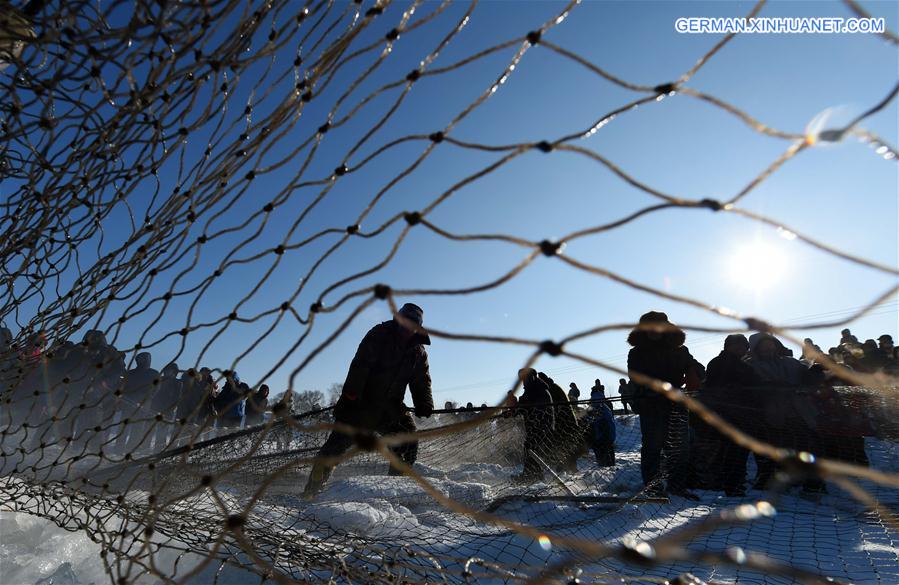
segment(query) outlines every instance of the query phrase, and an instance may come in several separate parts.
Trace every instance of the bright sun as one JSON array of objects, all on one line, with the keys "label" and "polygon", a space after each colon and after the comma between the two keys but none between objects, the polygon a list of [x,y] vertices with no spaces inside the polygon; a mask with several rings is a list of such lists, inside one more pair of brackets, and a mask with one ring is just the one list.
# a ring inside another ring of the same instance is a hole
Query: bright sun
[{"label": "bright sun", "polygon": [[787,261],[784,251],[766,243],[756,242],[738,247],[735,252],[727,259],[731,281],[740,286],[758,291],[766,290],[775,285],[782,280],[787,268]]}]

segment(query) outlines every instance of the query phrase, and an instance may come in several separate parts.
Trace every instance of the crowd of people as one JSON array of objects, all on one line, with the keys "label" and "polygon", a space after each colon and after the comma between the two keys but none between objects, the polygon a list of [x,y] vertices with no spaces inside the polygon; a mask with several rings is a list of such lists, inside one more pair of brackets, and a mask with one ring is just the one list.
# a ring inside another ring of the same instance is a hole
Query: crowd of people
[{"label": "crowd of people", "polygon": [[226,371],[219,385],[210,368],[181,370],[174,362],[156,370],[149,352],[136,353],[132,367],[126,367],[125,355],[109,344],[101,331],[89,330],[79,344],[68,340],[49,348],[41,332],[29,336],[26,342],[16,346],[9,330],[3,327],[0,331],[0,375],[3,381],[2,393],[6,398],[4,427],[25,432],[24,444],[29,451],[54,444],[82,451],[132,457],[164,449],[175,444],[262,423],[268,406],[269,387],[263,384],[253,391],[234,371]]},{"label": "crowd of people", "polygon": [[[263,423],[269,407],[269,386],[250,387],[233,371],[225,370],[218,384],[210,368],[180,370],[174,362],[155,370],[150,352],[137,353],[132,367],[126,368],[124,354],[108,343],[102,331],[89,330],[80,343],[65,341],[47,349],[43,334],[34,334],[21,346],[14,345],[11,333],[0,328],[0,375],[4,384],[4,427],[25,431],[24,443],[31,450],[52,444],[125,457],[146,454],[220,433]],[[632,410],[640,418],[642,479],[649,493],[691,496],[690,488],[722,489],[729,495],[745,494],[749,452],[690,415],[664,393],[680,388],[715,406],[726,420],[768,442],[866,464],[862,436],[844,436],[838,445],[812,432],[793,432],[793,438],[783,445],[785,423],[758,422],[758,404],[773,405],[782,419],[791,407],[776,402],[785,393],[756,393],[760,389],[823,388],[841,383],[820,365],[821,351],[807,338],[800,360],[770,333],[728,335],[720,354],[703,367],[688,351],[685,333],[659,311],[644,314],[629,335],[628,379],[619,379],[619,392],[624,414]],[[334,460],[368,434],[408,434],[416,430],[414,417],[430,417],[434,411],[422,308],[409,302],[390,320],[373,327],[358,346],[332,415],[338,425],[321,448],[303,493],[313,498],[328,480]],[[615,466],[616,421],[601,381],[596,379],[588,400],[581,400],[581,390],[572,382],[567,392],[545,373],[528,367],[518,373],[524,391],[503,414],[523,419],[522,471],[512,479],[520,484],[541,481],[546,473],[576,472],[578,459],[592,450],[598,466]],[[830,359],[858,372],[896,371],[897,351],[889,334],[862,343],[846,328],[838,345],[827,351]],[[416,462],[418,442],[410,440],[392,446],[391,475]],[[763,488],[771,481],[776,464],[758,456],[753,487]],[[471,402],[462,410],[449,401],[445,406],[462,420],[479,410]],[[415,408],[409,409],[404,402],[407,386]],[[650,379],[668,383],[666,388],[651,388]]]},{"label": "crowd of people", "polygon": [[[631,346],[627,366],[632,378],[621,396],[640,417],[642,438],[641,469],[647,490],[693,497],[688,488],[720,489],[730,496],[745,495],[749,452],[687,413],[662,393],[632,379],[646,377],[669,383],[671,387],[694,393],[737,427],[762,440],[786,448],[867,464],[861,431],[846,428],[845,420],[838,428],[820,428],[815,418],[822,409],[839,401],[832,388],[845,383],[820,365],[820,350],[807,338],[800,360],[772,334],[762,333],[729,335],[720,354],[704,366],[694,359],[685,345],[685,333],[667,319],[663,312],[645,313],[628,339]],[[828,352],[833,360],[849,368],[868,373],[895,369],[896,352],[889,334],[862,344],[845,328],[840,344]],[[771,484],[776,465],[768,458],[755,456],[757,472],[751,487],[762,490]],[[805,490],[823,491],[822,482],[811,479],[802,484]]]}]

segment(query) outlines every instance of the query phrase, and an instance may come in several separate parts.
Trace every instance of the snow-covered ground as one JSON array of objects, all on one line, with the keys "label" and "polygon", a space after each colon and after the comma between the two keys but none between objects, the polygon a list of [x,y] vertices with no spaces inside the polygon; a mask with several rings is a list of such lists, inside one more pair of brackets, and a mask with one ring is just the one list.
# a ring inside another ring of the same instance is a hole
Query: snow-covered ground
[{"label": "snow-covered ground", "polygon": [[[364,462],[342,466],[317,500],[309,505],[290,492],[268,498],[256,506],[249,525],[270,526],[294,542],[311,538],[330,548],[331,554],[353,560],[349,549],[362,547],[372,556],[382,542],[439,558],[448,574],[459,576],[468,557],[479,557],[511,571],[533,574],[544,566],[564,559],[568,553],[553,545],[552,535],[572,536],[597,542],[618,543],[629,537],[648,541],[702,520],[726,508],[766,498],[766,494],[752,490],[744,499],[728,498],[717,492],[698,492],[699,502],[674,497],[669,503],[587,504],[554,501],[532,502],[510,499],[495,507],[496,515],[537,527],[551,536],[537,541],[441,508],[411,478],[386,476],[383,462]],[[777,560],[847,582],[899,584],[899,535],[831,484],[827,494],[813,500],[794,490],[778,500],[776,516],[720,529],[691,539],[688,549],[721,551],[733,546],[765,554]],[[100,548],[83,533],[65,531],[46,520],[23,514],[0,514],[0,584],[5,585],[99,585],[111,582],[100,560]],[[501,497],[523,492],[508,481],[521,467],[467,461],[452,465],[438,465],[425,452],[418,469],[440,492],[454,500],[481,510]],[[639,429],[634,418],[620,420],[617,467],[597,469],[587,457],[580,459],[581,472],[563,477],[580,496],[633,495],[639,490]],[[584,583],[599,575],[669,577],[689,571],[701,578],[730,583],[790,583],[785,579],[724,567],[695,566],[684,563],[650,568],[626,564],[617,559],[577,559]],[[874,468],[899,470],[899,449],[892,443],[868,440],[867,451]],[[229,566],[217,574],[219,584],[258,583],[258,577]],[[886,506],[899,507],[899,493],[867,485]],[[241,488],[221,485],[220,496],[237,506],[243,497]],[[526,488],[529,494],[560,494],[560,487],[550,481]],[[189,582],[197,584],[212,583],[220,565],[215,564]],[[179,575],[200,558],[190,554],[179,562]],[[185,503],[186,509],[205,506],[202,496]],[[501,582],[496,572],[478,582]],[[153,585],[159,579],[145,575],[139,581]]]}]

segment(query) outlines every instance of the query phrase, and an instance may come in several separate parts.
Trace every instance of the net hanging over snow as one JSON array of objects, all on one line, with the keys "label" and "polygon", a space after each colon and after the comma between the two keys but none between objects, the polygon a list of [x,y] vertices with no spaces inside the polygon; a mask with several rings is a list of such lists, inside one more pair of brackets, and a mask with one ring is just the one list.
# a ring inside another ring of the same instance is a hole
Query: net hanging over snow
[{"label": "net hanging over snow", "polygon": [[[651,85],[636,84],[565,47],[564,22],[579,17],[577,2],[562,6],[540,26],[506,38],[459,39],[478,16],[478,3],[422,2],[60,2],[0,3],[2,229],[2,400],[0,404],[0,510],[34,514],[95,540],[111,583],[217,582],[233,569],[243,582],[314,583],[677,582],[813,583],[826,581],[899,582],[899,397],[894,370],[863,374],[817,354],[818,365],[840,381],[787,388],[707,388],[690,393],[634,371],[630,381],[657,393],[669,416],[658,480],[642,485],[640,419],[620,400],[516,400],[521,383],[498,405],[438,411],[407,434],[377,434],[336,425],[332,407],[292,409],[289,401],[260,402],[258,391],[276,372],[289,371],[289,391],[365,310],[385,304],[393,314],[406,299],[484,295],[511,281],[542,256],[565,267],[733,320],[731,328],[684,327],[710,333],[766,331],[796,341],[787,327],[656,289],[564,253],[565,245],[668,209],[738,215],[893,280],[892,287],[841,322],[853,323],[896,295],[896,268],[854,255],[741,206],[744,199],[791,161],[822,142],[862,140],[884,164],[895,164],[896,149],[864,127],[868,119],[891,105],[899,85],[844,126],[813,135],[775,129],[730,103],[691,86],[691,78],[735,37],[716,37],[692,68]],[[663,99],[697,100],[783,146],[783,152],[742,189],[721,199],[685,199],[654,188],[650,177],[635,177],[583,142],[620,116],[637,116]],[[536,154],[549,166],[557,155],[584,157],[656,201],[625,217],[542,241],[500,233],[456,234],[431,220],[439,206],[520,158]],[[545,53],[627,93],[619,108],[597,114],[579,131],[508,141],[468,142],[453,131],[497,93],[533,52]],[[503,243],[525,254],[491,281],[458,288],[395,287],[381,279],[419,230],[452,244]],[[569,348],[579,339],[635,327],[632,322],[591,325],[565,339],[486,336],[427,328],[432,338],[532,348],[529,368],[542,355],[565,357],[628,374]],[[400,115],[421,90],[486,62],[498,65],[489,83],[468,93],[449,91],[454,110],[419,127]],[[687,488],[731,491],[728,476],[690,465],[699,456],[745,478],[768,469],[771,488],[762,502],[731,495],[694,502],[653,489],[677,476]],[[383,212],[384,202],[403,191],[407,179],[447,150],[475,163],[400,212]],[[333,429],[345,430],[351,444],[316,498],[301,497],[322,446]],[[267,364],[257,380],[235,376],[254,360]],[[377,255],[361,265],[346,251],[376,248]],[[416,441],[417,459],[411,468],[396,456]],[[289,345],[270,345],[277,328],[290,327]],[[599,436],[611,418],[617,436]],[[228,351],[213,350],[217,340],[228,338]]]}]

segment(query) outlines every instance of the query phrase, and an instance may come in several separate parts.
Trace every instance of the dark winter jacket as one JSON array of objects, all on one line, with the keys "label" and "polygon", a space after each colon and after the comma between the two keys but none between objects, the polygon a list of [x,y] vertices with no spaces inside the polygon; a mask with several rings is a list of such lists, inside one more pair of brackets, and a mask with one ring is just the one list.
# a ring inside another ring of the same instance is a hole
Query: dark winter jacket
[{"label": "dark winter jacket", "polygon": [[123,404],[122,409],[127,412],[131,412],[137,410],[149,410],[151,401],[158,387],[160,379],[160,374],[156,369],[149,367],[147,368],[134,368],[126,372],[124,379]]},{"label": "dark winter jacket", "polygon": [[634,330],[629,335],[628,342],[633,346],[628,355],[628,370],[634,390],[633,402],[636,410],[642,411],[646,408],[670,408],[671,402],[648,387],[635,383],[635,374],[640,374],[667,382],[677,389],[683,387],[689,377],[698,382],[703,368],[696,361],[684,345],[685,334],[679,330],[664,332],[659,339],[651,339],[645,330]]},{"label": "dark winter jacket", "polygon": [[245,406],[244,397],[238,388],[235,382],[228,380],[223,386],[221,391],[214,401],[216,411],[219,417],[225,419],[239,420],[245,415]]},{"label": "dark winter jacket", "polygon": [[705,383],[706,388],[744,387],[760,385],[761,380],[755,370],[743,360],[731,353],[722,350],[720,354],[709,362]]},{"label": "dark winter jacket", "polygon": [[591,433],[590,437],[592,446],[599,447],[614,444],[616,437],[616,427],[613,414],[610,408],[604,403],[592,406],[591,421],[590,425]]},{"label": "dark winter jacket", "polygon": [[246,399],[246,425],[248,426],[260,424],[264,421],[264,414],[268,407],[269,400],[267,396],[265,397],[258,393],[255,393]]},{"label": "dark winter jacket", "polygon": [[410,390],[415,409],[419,412],[433,412],[433,402],[427,352],[424,346],[431,344],[427,334],[415,334],[406,341],[401,340],[398,322],[391,320],[379,324],[372,328],[362,340],[352,361],[343,387],[342,394],[335,409],[335,420],[372,429],[385,420],[403,416],[405,412],[404,400],[407,386]]},{"label": "dark winter jacket", "polygon": [[152,410],[157,413],[161,413],[165,415],[171,416],[175,407],[178,405],[183,395],[182,381],[175,376],[163,375],[153,397],[153,405]]},{"label": "dark winter jacket", "polygon": [[556,417],[553,408],[548,406],[552,401],[552,394],[544,381],[536,376],[532,376],[523,382],[523,392],[518,401],[518,406],[525,407],[517,412],[524,416],[526,434],[531,436],[538,435],[542,436],[547,435],[556,429]]},{"label": "dark winter jacket", "polygon": [[567,396],[561,387],[556,384],[552,383],[547,385],[553,405],[556,430],[563,439],[578,436],[578,425],[576,415]]}]

